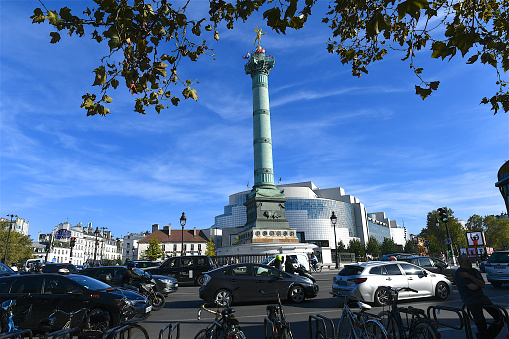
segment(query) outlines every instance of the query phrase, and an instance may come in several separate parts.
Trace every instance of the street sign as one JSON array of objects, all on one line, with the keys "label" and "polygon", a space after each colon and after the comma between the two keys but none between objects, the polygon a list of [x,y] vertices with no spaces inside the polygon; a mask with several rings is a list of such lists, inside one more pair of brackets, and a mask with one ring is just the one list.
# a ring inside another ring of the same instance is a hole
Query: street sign
[{"label": "street sign", "polygon": [[52,262],[56,262],[56,258],[54,257],[52,260]]},{"label": "street sign", "polygon": [[447,245],[451,245],[452,243],[452,242],[451,238],[446,238],[445,241]]},{"label": "street sign", "polygon": [[58,239],[68,239],[71,235],[71,231],[69,230],[63,229],[59,229],[55,234],[55,238]]}]

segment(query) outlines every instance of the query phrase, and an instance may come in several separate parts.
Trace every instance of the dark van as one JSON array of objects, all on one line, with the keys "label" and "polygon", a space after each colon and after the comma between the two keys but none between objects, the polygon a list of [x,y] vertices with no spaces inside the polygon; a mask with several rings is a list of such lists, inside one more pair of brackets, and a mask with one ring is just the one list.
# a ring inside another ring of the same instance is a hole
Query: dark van
[{"label": "dark van", "polygon": [[202,285],[204,281],[204,277],[203,273],[211,270],[215,268],[211,258],[205,255],[197,255],[193,256],[178,256],[169,258],[158,267],[144,269],[154,275],[164,275],[173,277],[177,279],[179,283],[188,283]]}]

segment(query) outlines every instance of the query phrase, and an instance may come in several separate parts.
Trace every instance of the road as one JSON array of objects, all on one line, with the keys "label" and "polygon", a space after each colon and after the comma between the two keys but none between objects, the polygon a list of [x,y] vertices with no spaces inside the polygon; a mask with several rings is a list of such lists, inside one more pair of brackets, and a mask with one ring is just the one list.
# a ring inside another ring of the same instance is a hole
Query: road
[{"label": "road", "polygon": [[[203,312],[201,320],[197,321],[197,312],[203,301],[198,297],[198,286],[180,286],[177,292],[167,297],[165,308],[152,314],[149,318],[141,323],[148,331],[151,338],[158,338],[160,329],[170,322],[180,322],[180,339],[193,339],[195,334],[213,320],[213,315]],[[341,315],[342,301],[330,295],[332,279],[337,271],[333,270],[314,274],[320,288],[319,295],[300,304],[284,303],[283,307],[287,320],[290,324],[295,339],[309,338],[308,320],[310,315],[321,314],[332,319],[336,325]],[[235,313],[247,338],[262,339],[264,335],[263,320],[266,314],[266,302],[256,304],[234,304]],[[446,301],[440,302],[430,298],[424,299],[417,299],[399,302],[403,306],[412,306],[426,310],[430,305],[439,305],[457,307],[461,307],[462,303],[459,294],[454,286],[453,291]],[[509,308],[509,284],[495,290],[488,282],[485,292],[494,303]],[[439,327],[442,338],[465,338],[465,332]],[[452,324],[459,324],[458,320],[454,318],[452,313],[441,311],[440,319]],[[382,311],[383,307],[374,307],[369,311],[376,314]],[[505,328],[498,338],[507,338]]]}]

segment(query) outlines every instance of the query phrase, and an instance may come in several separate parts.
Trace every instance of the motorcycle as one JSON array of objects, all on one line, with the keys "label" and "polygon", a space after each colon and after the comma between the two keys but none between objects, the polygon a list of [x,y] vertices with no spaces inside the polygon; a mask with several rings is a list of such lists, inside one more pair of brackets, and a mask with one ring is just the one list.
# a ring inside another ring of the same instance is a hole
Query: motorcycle
[{"label": "motorcycle", "polygon": [[139,283],[139,292],[147,298],[150,302],[154,311],[157,311],[163,308],[165,304],[165,298],[163,294],[155,290],[156,285],[155,281],[151,278],[146,277],[143,281]]},{"label": "motorcycle", "polygon": [[315,284],[316,282],[316,280],[302,264],[298,264],[300,265],[296,268],[295,269],[295,274],[297,274],[304,277],[308,278],[314,282]]}]

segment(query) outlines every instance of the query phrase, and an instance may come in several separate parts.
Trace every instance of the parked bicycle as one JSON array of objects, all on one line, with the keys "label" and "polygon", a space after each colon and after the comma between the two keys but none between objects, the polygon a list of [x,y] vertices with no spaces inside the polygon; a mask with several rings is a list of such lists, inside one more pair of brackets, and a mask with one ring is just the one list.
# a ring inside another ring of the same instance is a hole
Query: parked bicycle
[{"label": "parked bicycle", "polygon": [[214,321],[205,328],[199,331],[193,339],[247,339],[241,328],[238,320],[233,315],[234,309],[227,305],[222,311],[216,311],[206,308],[204,303],[199,309],[197,319],[201,320],[201,310],[205,311],[215,315]]},{"label": "parked bicycle", "polygon": [[[427,317],[424,310],[412,307],[411,306],[407,307],[398,308],[398,294],[402,291],[407,291],[415,293],[419,292],[409,287],[397,288],[393,288],[388,286],[384,286],[383,294],[390,306],[390,310],[379,313],[382,323],[386,329],[388,334],[392,336],[393,339],[406,339],[421,338],[438,339],[440,336],[437,330],[438,324]],[[404,324],[400,313],[405,313],[406,319]]]},{"label": "parked bicycle", "polygon": [[[345,296],[342,315],[338,323],[338,326],[336,334],[336,338],[341,339],[345,338],[352,339],[364,338],[368,339],[388,339],[387,331],[379,320],[378,316],[365,312],[371,308],[369,305],[363,303],[356,298],[348,296]],[[360,312],[353,312],[347,304],[353,300],[361,310]]]},{"label": "parked bicycle", "polygon": [[[273,294],[277,295],[277,304],[269,305],[267,307],[267,316],[264,320],[264,326],[265,338],[278,339],[294,339],[290,328],[290,324],[287,322],[284,314],[279,292],[279,291],[283,289],[275,289],[277,290],[267,291],[260,290],[259,292],[263,294]],[[292,287],[293,283],[288,286],[288,290]],[[270,328],[270,333],[267,332]],[[270,337],[267,335],[270,334]]]},{"label": "parked bicycle", "polygon": [[[21,297],[17,300],[7,300],[3,302],[0,306],[0,328],[2,334],[18,332],[20,331],[18,328],[19,324],[25,321],[30,318],[32,309],[32,304],[19,305],[19,301],[24,298],[31,298],[30,294],[26,295]],[[29,332],[23,331],[24,332],[28,333]]]},{"label": "parked bicycle", "polygon": [[[41,338],[71,338],[76,335],[80,338],[101,338],[103,333],[108,327],[110,319],[108,312],[102,312],[89,315],[89,308],[82,308],[76,311],[66,312],[59,309],[55,309],[48,318],[42,319],[40,322],[40,328],[42,332]],[[56,318],[61,316],[62,314],[66,319],[64,325],[54,332]]]}]

